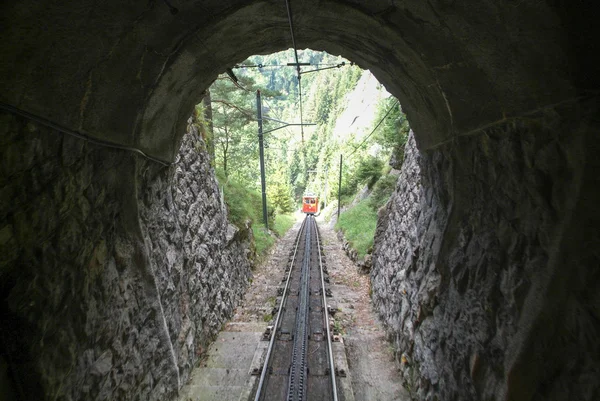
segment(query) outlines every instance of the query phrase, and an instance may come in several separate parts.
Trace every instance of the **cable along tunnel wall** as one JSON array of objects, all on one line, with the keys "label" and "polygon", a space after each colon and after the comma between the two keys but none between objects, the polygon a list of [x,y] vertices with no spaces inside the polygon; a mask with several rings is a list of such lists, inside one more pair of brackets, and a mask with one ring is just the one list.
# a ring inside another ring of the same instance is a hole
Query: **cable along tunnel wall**
[{"label": "cable along tunnel wall", "polygon": [[[173,398],[210,341],[241,299],[250,276],[247,238],[244,231],[228,224],[207,154],[196,146],[201,139],[193,130],[185,135],[175,166],[166,168],[124,150],[109,149],[69,136],[24,118],[0,111],[0,137],[13,143],[1,148],[2,160],[6,161],[2,183],[3,252],[1,328],[2,346],[9,350],[10,368],[17,379],[17,391],[23,400],[113,400],[138,398],[161,401]],[[7,154],[19,148],[18,158]]]}]

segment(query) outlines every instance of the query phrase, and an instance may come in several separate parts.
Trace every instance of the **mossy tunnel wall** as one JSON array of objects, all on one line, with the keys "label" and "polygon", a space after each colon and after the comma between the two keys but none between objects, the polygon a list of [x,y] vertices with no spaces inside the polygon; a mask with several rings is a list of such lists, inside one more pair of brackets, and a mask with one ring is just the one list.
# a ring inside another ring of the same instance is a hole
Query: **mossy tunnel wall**
[{"label": "mossy tunnel wall", "polygon": [[[193,152],[196,135],[184,135],[190,110],[219,72],[250,55],[277,51],[292,46],[285,1],[173,1],[180,13],[172,15],[164,2],[84,2],[6,1],[1,4],[0,85],[2,146],[0,252],[2,292],[2,367],[14,383],[13,391],[28,399],[168,399],[176,393],[209,340],[239,301],[249,274],[243,231],[227,224],[205,154]],[[297,45],[341,55],[370,70],[401,102],[413,127],[417,148],[403,174],[411,185],[400,186],[381,220],[372,273],[375,303],[390,332],[416,396],[425,399],[547,400],[598,399],[600,302],[599,296],[598,127],[597,25],[583,5],[571,6],[549,1],[522,2],[396,1],[291,1]],[[135,148],[175,164],[167,168],[131,152],[90,144],[5,109],[13,107],[91,137]]]}]

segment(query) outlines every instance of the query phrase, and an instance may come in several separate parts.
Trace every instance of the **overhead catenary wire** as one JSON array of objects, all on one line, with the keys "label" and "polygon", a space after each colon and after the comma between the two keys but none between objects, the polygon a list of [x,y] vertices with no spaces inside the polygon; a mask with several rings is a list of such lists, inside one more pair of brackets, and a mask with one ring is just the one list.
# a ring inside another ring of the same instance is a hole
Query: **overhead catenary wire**
[{"label": "overhead catenary wire", "polygon": [[[323,68],[318,68],[311,70],[306,71],[302,71],[301,74],[305,74],[327,70],[335,68],[340,68],[346,65],[346,63],[344,60],[343,62],[336,64],[330,64],[330,66]],[[352,66],[355,64],[352,62],[350,62],[350,65]],[[320,64],[316,64],[317,67]]]},{"label": "overhead catenary wire", "polygon": [[394,108],[400,103],[397,99],[396,102],[389,108],[385,114],[369,134],[364,139],[358,146],[354,147],[354,151],[349,154],[348,157],[354,154],[358,149],[362,147],[367,140],[371,137],[383,122]]},{"label": "overhead catenary wire", "polygon": [[285,0],[290,28],[292,42],[295,58],[295,59],[298,75],[300,75],[300,66],[298,56],[297,48],[295,38],[293,23],[292,13],[291,8],[289,2],[289,0]]},{"label": "overhead catenary wire", "polygon": [[299,100],[300,121],[301,133],[301,137],[303,143],[304,141],[303,119],[302,98],[301,72],[300,63],[298,57],[298,52],[295,37],[293,21],[291,8],[289,2],[289,0],[285,0],[290,28],[292,43],[294,52],[296,69],[297,69],[298,88]]},{"label": "overhead catenary wire", "polygon": [[[237,64],[231,67],[236,69],[257,68],[262,69],[288,67],[290,66],[290,63],[282,64],[264,64],[261,63],[257,64]],[[338,63],[318,63],[314,64],[310,63],[301,63],[301,65],[305,65],[310,66],[319,67],[323,66],[328,67],[333,66],[331,67],[335,68],[339,66],[345,65],[345,62]],[[313,70],[309,71],[301,72],[303,73],[312,72]],[[296,63],[292,63],[294,67]]]},{"label": "overhead catenary wire", "polygon": [[[245,115],[249,120],[257,121],[257,119],[254,115],[253,111],[246,110],[230,102],[224,100],[218,99],[214,99],[210,102],[226,104],[227,106],[237,110],[241,113]],[[269,117],[263,115],[261,120],[266,120],[285,124],[292,125],[282,121],[281,117],[277,116],[276,115],[277,119]],[[253,93],[253,92],[245,88],[238,84],[235,80],[231,79],[232,82],[238,87],[246,92]],[[270,110],[271,107],[266,100],[263,99],[263,102],[267,104]]]}]

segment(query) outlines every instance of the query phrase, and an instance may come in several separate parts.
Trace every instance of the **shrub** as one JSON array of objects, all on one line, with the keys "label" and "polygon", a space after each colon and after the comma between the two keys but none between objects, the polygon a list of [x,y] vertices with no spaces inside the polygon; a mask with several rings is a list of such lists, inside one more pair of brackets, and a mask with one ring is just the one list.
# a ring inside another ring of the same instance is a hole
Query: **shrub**
[{"label": "shrub", "polygon": [[369,206],[375,211],[376,211],[386,203],[389,199],[395,189],[398,178],[398,176],[389,174],[380,178],[374,186],[371,194],[368,199]]},{"label": "shrub", "polygon": [[372,156],[368,156],[367,158],[361,161],[359,165],[355,175],[357,182],[363,184],[367,184],[368,188],[371,189],[381,176],[384,165],[383,161],[377,158]]}]

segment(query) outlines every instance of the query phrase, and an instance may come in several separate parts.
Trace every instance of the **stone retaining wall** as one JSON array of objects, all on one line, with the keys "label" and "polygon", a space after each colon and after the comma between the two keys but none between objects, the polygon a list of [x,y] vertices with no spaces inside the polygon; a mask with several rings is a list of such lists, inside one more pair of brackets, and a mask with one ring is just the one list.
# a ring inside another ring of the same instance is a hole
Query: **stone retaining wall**
[{"label": "stone retaining wall", "polygon": [[418,153],[412,136],[407,145],[405,161],[396,191],[378,225],[373,256],[372,283],[374,304],[384,322],[402,365],[406,386],[417,400],[593,400],[600,395],[597,378],[600,371],[600,320],[598,230],[600,220],[598,208],[598,147],[591,146],[598,131],[597,104],[592,102],[566,105],[518,120],[508,121],[471,136],[462,137],[432,151]]},{"label": "stone retaining wall", "polygon": [[16,391],[25,399],[72,400],[166,400],[175,395],[197,359],[241,297],[250,276],[243,233],[227,223],[213,175],[200,141],[193,133],[186,135],[176,164],[169,168],[159,166],[129,152],[99,147],[9,114],[0,113],[0,135],[2,159],[0,209],[0,253],[2,352],[10,368]]}]

